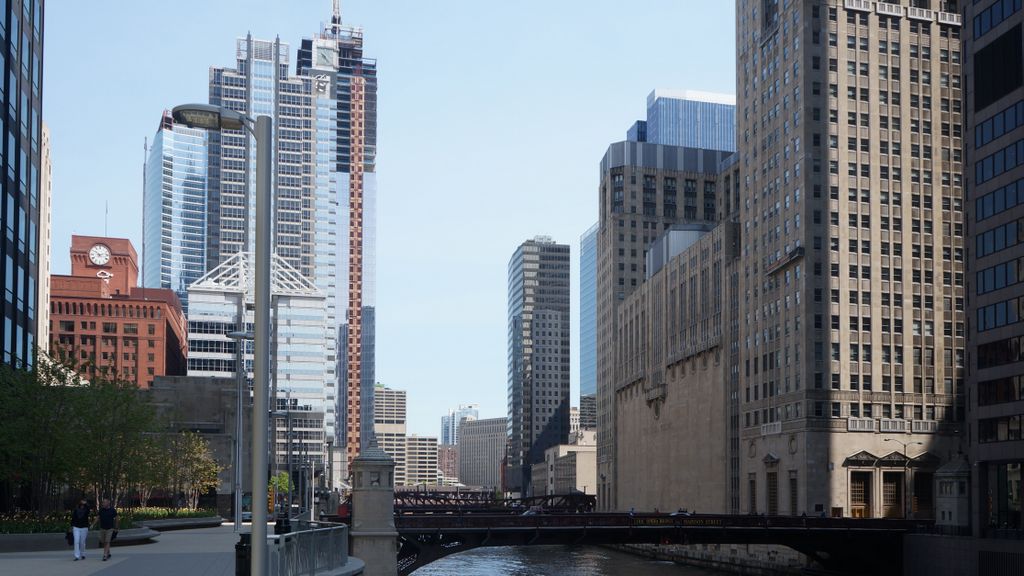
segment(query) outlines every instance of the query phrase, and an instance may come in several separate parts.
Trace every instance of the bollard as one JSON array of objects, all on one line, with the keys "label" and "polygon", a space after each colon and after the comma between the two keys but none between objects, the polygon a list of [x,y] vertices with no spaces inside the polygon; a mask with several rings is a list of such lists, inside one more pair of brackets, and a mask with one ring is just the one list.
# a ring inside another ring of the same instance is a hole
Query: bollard
[{"label": "bollard", "polygon": [[239,540],[235,546],[235,576],[250,576],[251,572],[251,533],[239,533]]}]

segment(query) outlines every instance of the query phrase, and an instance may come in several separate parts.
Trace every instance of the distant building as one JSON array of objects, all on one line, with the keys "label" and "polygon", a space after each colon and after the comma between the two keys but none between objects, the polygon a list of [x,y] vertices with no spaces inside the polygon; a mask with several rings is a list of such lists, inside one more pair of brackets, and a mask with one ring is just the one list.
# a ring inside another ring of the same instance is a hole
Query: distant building
[{"label": "distant building", "polygon": [[463,422],[460,432],[459,457],[459,479],[465,485],[495,488],[500,486],[502,461],[505,454],[507,438],[507,419],[502,417]]},{"label": "distant building", "polygon": [[52,167],[50,133],[47,123],[43,122],[41,132],[40,174],[39,221],[39,263],[36,341],[41,351],[45,352],[49,350],[50,340],[50,303],[52,248]]},{"label": "distant building", "polygon": [[474,420],[478,418],[479,404],[460,404],[456,409],[449,409],[448,414],[442,417],[441,428],[441,444],[447,444],[454,445],[458,444],[458,432],[459,426],[464,419],[469,419]]},{"label": "distant building", "polygon": [[394,486],[403,486],[407,484],[406,425],[406,391],[388,388],[381,384],[376,384],[374,390],[374,432],[378,442],[378,446],[392,457],[396,461]]},{"label": "distant building", "polygon": [[505,491],[524,494],[530,487],[529,477],[532,464],[543,460],[546,448],[565,442],[569,434],[570,348],[570,259],[569,246],[555,243],[550,237],[539,236],[520,245],[513,254],[508,267],[508,467],[505,476]]},{"label": "distant building", "polygon": [[647,97],[647,119],[641,130],[636,124],[628,133],[630,140],[657,144],[736,152],[735,128],[736,124],[736,98],[732,95],[686,90],[655,89]]},{"label": "distant building", "polygon": [[438,453],[437,437],[429,436],[419,436],[414,434],[406,436],[406,485],[412,486],[421,485],[434,486],[439,484]]},{"label": "distant building", "polygon": [[207,223],[207,182],[208,132],[204,129],[191,128],[174,123],[169,112],[165,111],[148,151],[143,194],[143,285],[147,287],[172,289],[178,296],[187,315],[188,308],[188,287],[207,272],[206,246],[208,230]]},{"label": "distant building", "polygon": [[134,383],[141,388],[148,388],[157,375],[185,375],[188,346],[186,324],[178,298],[172,291],[159,289],[142,289],[137,286],[138,264],[137,254],[128,239],[85,236],[71,236],[71,275],[51,275],[50,310],[51,354],[71,358],[86,379],[103,372]]},{"label": "distant building", "polygon": [[590,395],[581,395],[579,411],[580,417],[580,429],[587,430],[597,430],[597,399],[595,393]]},{"label": "distant building", "polygon": [[580,261],[579,284],[580,308],[579,333],[580,349],[579,355],[580,393],[580,427],[596,430],[597,351],[597,255],[599,224],[595,224],[580,237]]},{"label": "distant building", "polygon": [[573,435],[571,443],[551,447],[546,450],[544,461],[533,465],[532,475],[533,495],[567,494],[573,491],[578,491],[593,495],[596,494],[596,431],[582,431]]},{"label": "distant building", "polygon": [[569,431],[570,437],[576,434],[580,429],[580,409],[577,407],[570,407],[570,422]]},{"label": "distant building", "polygon": [[438,469],[443,478],[450,480],[458,480],[459,474],[459,453],[458,446],[442,444],[437,447],[438,457]]}]

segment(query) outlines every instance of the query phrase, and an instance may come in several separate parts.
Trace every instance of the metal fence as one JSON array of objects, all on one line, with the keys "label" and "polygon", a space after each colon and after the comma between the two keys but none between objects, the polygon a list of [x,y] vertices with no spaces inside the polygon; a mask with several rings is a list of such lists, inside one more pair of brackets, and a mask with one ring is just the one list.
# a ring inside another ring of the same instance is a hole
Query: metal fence
[{"label": "metal fence", "polygon": [[313,576],[327,573],[345,566],[348,561],[348,525],[333,525],[326,523],[309,523],[300,527],[308,528],[275,537],[274,541],[268,543],[269,552],[268,556],[269,572],[270,576]]}]

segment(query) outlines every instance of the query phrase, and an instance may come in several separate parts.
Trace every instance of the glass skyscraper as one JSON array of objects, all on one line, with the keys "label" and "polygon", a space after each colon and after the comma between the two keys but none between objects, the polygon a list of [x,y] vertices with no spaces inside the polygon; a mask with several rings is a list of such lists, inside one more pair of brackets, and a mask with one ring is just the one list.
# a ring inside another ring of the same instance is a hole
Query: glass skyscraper
[{"label": "glass skyscraper", "polygon": [[39,263],[42,256],[39,252],[41,135],[43,35],[43,0],[11,0],[0,12],[0,36],[5,47],[0,56],[6,60],[8,75],[7,83],[0,83],[0,103],[4,112],[5,144],[0,153],[4,169],[2,182],[3,204],[0,216],[4,237],[0,245],[0,272],[3,276],[4,294],[2,342],[4,363],[16,367],[32,366],[35,345]]},{"label": "glass skyscraper", "polygon": [[207,131],[175,124],[169,113],[165,111],[149,151],[144,186],[144,201],[143,287],[174,289],[181,301],[184,312],[188,311],[188,287],[206,272],[207,202]]},{"label": "glass skyscraper", "polygon": [[599,223],[596,223],[580,237],[580,301],[579,340],[580,352],[579,356],[580,392],[580,427],[590,429],[596,428],[597,357],[597,256]]},{"label": "glass skyscraper", "polygon": [[530,490],[532,465],[542,461],[547,448],[567,442],[569,432],[570,382],[570,256],[568,245],[557,244],[549,237],[540,236],[521,244],[511,258],[508,269],[508,468],[505,475],[506,491],[525,493]]},{"label": "glass skyscraper", "polygon": [[735,96],[687,90],[676,90],[656,89],[650,93],[647,99],[647,121],[643,124],[639,123],[630,128],[627,139],[659,144],[735,152],[736,148],[735,133]]},{"label": "glass skyscraper", "polygon": [[[255,116],[265,114],[274,117],[274,155],[273,240],[276,254],[324,293],[326,347],[324,384],[330,406],[325,418],[328,436],[347,448],[347,461],[356,456],[372,434],[372,405],[374,377],[376,146],[376,62],[363,57],[361,29],[342,25],[338,10],[316,36],[302,40],[293,72],[289,72],[290,56],[288,44],[245,37],[236,42],[236,64],[234,68],[215,67],[210,70],[210,103]],[[240,252],[252,251],[254,240],[255,145],[251,136],[243,131],[225,130],[208,134],[206,270],[213,269]]]}]

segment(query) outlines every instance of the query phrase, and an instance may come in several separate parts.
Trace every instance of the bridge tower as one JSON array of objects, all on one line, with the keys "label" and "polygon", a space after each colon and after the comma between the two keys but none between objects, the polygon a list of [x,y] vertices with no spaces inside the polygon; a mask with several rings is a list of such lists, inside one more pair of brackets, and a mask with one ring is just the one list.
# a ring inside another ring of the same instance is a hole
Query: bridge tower
[{"label": "bridge tower", "polygon": [[352,461],[353,482],[352,495],[352,518],[351,533],[352,555],[366,562],[364,576],[397,576],[397,557],[398,535],[394,521],[394,475],[395,463],[390,456],[378,447],[374,437],[367,449]]}]

